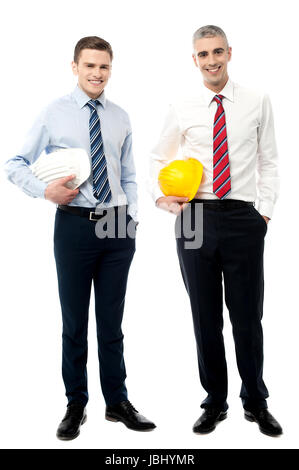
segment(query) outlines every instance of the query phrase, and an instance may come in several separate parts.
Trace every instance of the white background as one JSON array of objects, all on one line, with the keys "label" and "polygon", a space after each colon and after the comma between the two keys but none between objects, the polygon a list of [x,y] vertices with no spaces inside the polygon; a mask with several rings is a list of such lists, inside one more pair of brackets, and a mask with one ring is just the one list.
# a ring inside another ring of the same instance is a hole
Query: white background
[{"label": "white background", "polygon": [[[55,204],[28,197],[1,175],[1,336],[0,340],[1,380],[1,448],[174,448],[298,448],[297,426],[298,418],[298,332],[299,326],[297,301],[298,281],[297,219],[298,169],[298,46],[296,1],[222,1],[204,2],[190,0],[180,1],[59,1],[43,2],[28,0],[7,2],[1,9],[1,163],[13,156],[20,146],[35,117],[47,102],[71,91],[77,84],[70,67],[74,46],[82,36],[99,35],[111,43],[115,54],[112,77],[106,91],[109,98],[125,108],[131,116],[139,188],[140,214],[136,254],[130,272],[123,325],[129,396],[135,407],[158,425],[152,433],[139,433],[128,430],[123,424],[104,421],[104,403],[99,384],[94,309],[93,301],[90,309],[88,373],[90,400],[87,407],[88,419],[77,439],[70,442],[60,442],[55,438],[56,429],[65,412],[66,402],[61,374],[61,318],[53,251],[53,228]],[[281,194],[266,236],[264,326],[265,356],[264,379],[270,392],[269,409],[282,424],[285,434],[277,439],[261,435],[256,424],[244,420],[239,395],[240,379],[237,371],[230,323],[226,310],[224,331],[229,372],[229,416],[211,435],[199,436],[192,433],[192,425],[201,413],[200,402],[206,395],[199,383],[194,336],[188,298],[181,279],[174,241],[174,216],[155,208],[145,186],[149,153],[159,134],[168,103],[200,82],[202,77],[192,62],[191,36],[196,29],[204,24],[217,24],[226,31],[233,53],[229,70],[231,78],[241,84],[267,91],[272,99],[281,167]]]}]

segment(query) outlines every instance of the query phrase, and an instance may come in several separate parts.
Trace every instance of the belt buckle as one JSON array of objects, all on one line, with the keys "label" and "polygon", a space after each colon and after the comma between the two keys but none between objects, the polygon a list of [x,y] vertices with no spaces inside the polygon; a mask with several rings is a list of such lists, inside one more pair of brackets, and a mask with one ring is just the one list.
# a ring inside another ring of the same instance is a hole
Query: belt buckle
[{"label": "belt buckle", "polygon": [[97,221],[100,219],[96,218],[93,218],[93,215],[99,215],[95,213],[97,212],[90,212],[89,215],[89,220],[92,221]]}]

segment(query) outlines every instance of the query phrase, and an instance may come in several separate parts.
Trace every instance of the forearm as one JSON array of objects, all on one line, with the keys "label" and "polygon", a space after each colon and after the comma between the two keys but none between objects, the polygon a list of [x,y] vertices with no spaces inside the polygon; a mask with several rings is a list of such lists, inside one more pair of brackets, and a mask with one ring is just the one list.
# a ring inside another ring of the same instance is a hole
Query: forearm
[{"label": "forearm", "polygon": [[132,134],[133,133],[129,132],[122,146],[121,157],[121,186],[126,196],[128,204],[128,212],[135,221],[138,221],[137,194],[136,172],[133,155],[132,146]]},{"label": "forearm", "polygon": [[276,144],[273,115],[270,101],[268,96],[264,96],[261,108],[261,119],[260,126],[258,130],[258,143],[257,166],[257,186],[259,203],[258,205],[258,209],[261,215],[271,218],[273,213],[275,203],[279,194],[279,186],[280,182],[279,178],[278,161],[278,154]]},{"label": "forearm", "polygon": [[177,115],[173,106],[170,106],[168,113],[165,119],[164,125],[158,141],[150,154],[149,169],[148,187],[154,201],[155,203],[161,197],[165,197],[161,190],[158,183],[158,177],[160,170],[176,158],[181,142],[182,134],[181,127]]},{"label": "forearm", "polygon": [[123,191],[125,192],[128,204],[128,212],[135,221],[139,220],[138,219],[138,215],[137,194],[137,185],[135,181],[133,179],[132,181],[126,180],[127,181],[122,181],[121,184]]},{"label": "forearm", "polygon": [[50,139],[49,133],[46,121],[47,115],[47,108],[44,108],[27,134],[24,144],[16,156],[7,161],[4,168],[8,178],[12,183],[17,185],[23,192],[32,197],[37,197],[44,198],[44,192],[47,185],[34,176],[29,166],[34,163],[41,154],[46,148],[49,143]]},{"label": "forearm", "polygon": [[27,162],[22,156],[17,156],[7,161],[4,168],[7,176],[8,180],[19,187],[23,192],[32,197],[38,198],[45,198],[44,192],[47,185],[46,183],[41,181],[34,176],[29,166],[29,162]]}]

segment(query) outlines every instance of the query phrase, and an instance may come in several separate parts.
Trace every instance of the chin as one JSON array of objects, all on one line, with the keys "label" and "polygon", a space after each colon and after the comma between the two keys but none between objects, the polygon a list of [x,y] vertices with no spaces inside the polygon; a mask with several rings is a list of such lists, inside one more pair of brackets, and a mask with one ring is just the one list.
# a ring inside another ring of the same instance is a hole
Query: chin
[{"label": "chin", "polygon": [[89,94],[95,96],[93,97],[97,97],[102,93],[103,89],[97,90],[96,90],[92,89],[94,90],[89,90]]},{"label": "chin", "polygon": [[221,83],[222,79],[217,77],[217,78],[215,77],[214,79],[210,79],[210,83],[212,83],[214,85],[219,85]]}]

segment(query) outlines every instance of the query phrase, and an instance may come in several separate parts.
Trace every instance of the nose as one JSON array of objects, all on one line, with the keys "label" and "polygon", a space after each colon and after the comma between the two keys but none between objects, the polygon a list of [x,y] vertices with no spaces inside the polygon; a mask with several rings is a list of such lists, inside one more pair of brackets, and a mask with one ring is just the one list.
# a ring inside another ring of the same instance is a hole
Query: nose
[{"label": "nose", "polygon": [[94,78],[96,79],[100,79],[102,75],[100,67],[99,69],[95,69],[93,72]]},{"label": "nose", "polygon": [[209,54],[208,60],[207,62],[209,67],[216,66],[217,62],[215,57],[212,53],[210,56]]}]

